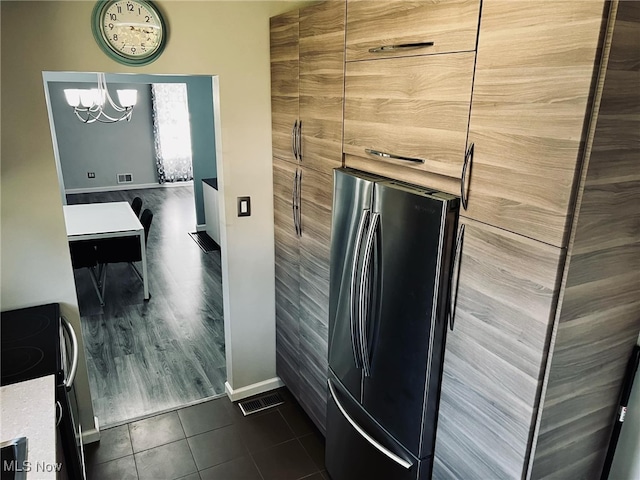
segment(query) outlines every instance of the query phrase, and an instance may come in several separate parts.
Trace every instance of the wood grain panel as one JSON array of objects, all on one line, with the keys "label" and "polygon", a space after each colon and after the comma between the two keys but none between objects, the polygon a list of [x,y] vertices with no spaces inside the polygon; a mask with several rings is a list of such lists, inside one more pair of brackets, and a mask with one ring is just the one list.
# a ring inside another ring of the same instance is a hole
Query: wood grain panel
[{"label": "wood grain panel", "polygon": [[485,0],[483,4],[478,44],[468,143],[474,145],[473,167],[470,180],[469,207],[464,215],[557,246],[565,246],[576,174],[580,164],[583,145],[581,141],[592,96],[592,84],[598,52],[604,1],[577,2],[567,1],[513,2],[509,0]]},{"label": "wood grain panel", "polygon": [[559,265],[563,255],[563,250],[461,217],[461,222],[465,227],[454,330],[448,333],[435,453],[434,478],[482,479],[487,478],[521,478],[527,461],[539,391],[542,380],[558,279]]},{"label": "wood grain panel", "polygon": [[531,478],[598,478],[603,465],[626,364],[640,330],[640,179],[637,160],[640,156],[640,37],[640,3],[623,1],[613,3],[610,25],[613,29],[606,72],[600,80],[602,96],[593,134],[593,143],[583,177],[569,250],[569,265],[565,272],[560,306],[558,310],[554,350],[549,363],[538,437],[531,468]]},{"label": "wood grain panel", "polygon": [[342,129],[344,78],[344,34],[346,9],[344,1],[327,1],[300,10],[300,37],[299,44],[300,66],[300,95],[299,106],[302,123],[302,163],[306,166],[329,174],[332,169],[342,165]]},{"label": "wood grain panel", "polygon": [[[346,49],[347,61],[404,56],[410,56],[474,50],[476,42],[480,2],[476,0],[446,1],[415,1],[393,0],[389,1],[347,0],[347,20]],[[370,53],[369,49],[389,45],[399,45],[418,42],[434,42],[433,46],[421,49],[404,49]]]},{"label": "wood grain panel", "polygon": [[326,383],[328,368],[328,323],[330,246],[333,182],[333,176],[304,168],[302,182],[302,235],[300,242],[300,371],[303,385],[307,385],[300,396],[301,402],[307,406],[311,416],[320,430],[325,431],[327,391]]},{"label": "wood grain panel", "polygon": [[299,61],[298,40],[299,34],[298,11],[294,10],[271,18],[270,23],[271,86],[272,132],[272,150],[275,157],[292,162],[296,162],[292,150],[292,129],[299,116],[298,98],[299,94]]},{"label": "wood grain panel", "polygon": [[274,158],[273,164],[275,252],[276,318],[276,372],[292,392],[297,395],[300,389],[300,380],[298,362],[300,353],[299,342],[299,253],[298,242],[293,221],[292,204],[293,183],[297,167],[290,163]]},{"label": "wood grain panel", "polygon": [[[375,168],[378,163],[395,165],[398,171],[426,172],[460,178],[464,160],[474,61],[474,53],[459,53],[446,55],[388,59],[383,61],[373,61],[348,63],[346,69],[345,90],[344,153],[372,159],[370,171],[380,173]],[[365,153],[366,148],[401,156],[421,159],[425,163],[419,163],[381,158]]]}]

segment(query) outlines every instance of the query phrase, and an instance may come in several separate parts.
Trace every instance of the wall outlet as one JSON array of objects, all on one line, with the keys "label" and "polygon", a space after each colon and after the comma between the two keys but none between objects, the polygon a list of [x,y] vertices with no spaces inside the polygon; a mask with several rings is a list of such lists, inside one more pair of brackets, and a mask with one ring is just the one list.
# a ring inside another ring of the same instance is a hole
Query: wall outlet
[{"label": "wall outlet", "polygon": [[90,178],[90,179],[95,178],[95,172],[87,172],[87,177]]}]

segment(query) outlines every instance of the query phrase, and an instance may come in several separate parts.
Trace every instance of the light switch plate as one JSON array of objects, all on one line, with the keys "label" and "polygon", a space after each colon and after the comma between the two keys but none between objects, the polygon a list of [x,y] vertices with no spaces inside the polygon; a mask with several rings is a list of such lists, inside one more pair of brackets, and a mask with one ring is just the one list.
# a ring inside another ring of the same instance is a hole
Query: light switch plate
[{"label": "light switch plate", "polygon": [[238,217],[249,216],[251,215],[251,208],[250,199],[249,195],[244,197],[238,197],[237,201],[237,205]]}]

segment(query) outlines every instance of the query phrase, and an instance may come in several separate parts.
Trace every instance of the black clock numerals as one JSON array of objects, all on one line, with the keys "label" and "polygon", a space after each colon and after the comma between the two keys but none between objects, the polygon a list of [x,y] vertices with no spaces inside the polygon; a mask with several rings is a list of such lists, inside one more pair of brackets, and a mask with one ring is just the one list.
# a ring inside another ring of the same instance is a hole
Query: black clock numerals
[{"label": "black clock numerals", "polygon": [[127,11],[133,12],[134,10],[134,6],[133,4],[128,2],[126,5],[127,9]]}]

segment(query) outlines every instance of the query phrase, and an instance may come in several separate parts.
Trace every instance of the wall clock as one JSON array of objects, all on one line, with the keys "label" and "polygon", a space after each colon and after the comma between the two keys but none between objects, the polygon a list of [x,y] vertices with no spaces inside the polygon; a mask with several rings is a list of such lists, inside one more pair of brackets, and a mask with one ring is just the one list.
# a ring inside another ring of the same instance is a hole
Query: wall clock
[{"label": "wall clock", "polygon": [[164,19],[155,5],[149,1],[143,0],[101,0],[95,5],[92,16],[92,27],[94,36],[98,44],[105,53],[118,62],[128,65],[145,65],[156,60],[163,50],[166,42],[167,33]]}]

